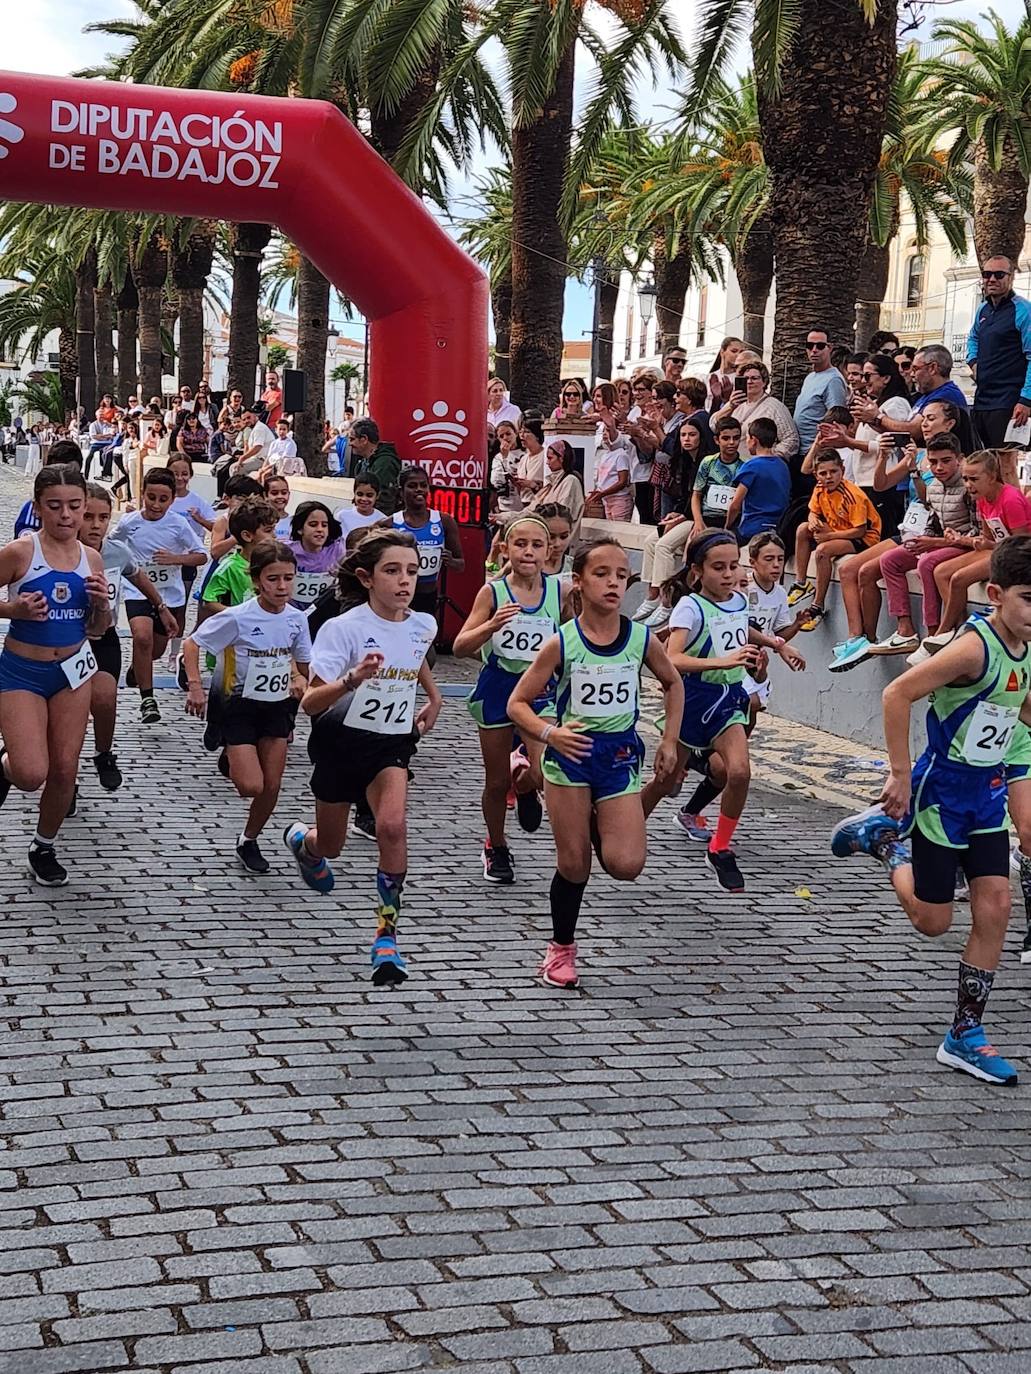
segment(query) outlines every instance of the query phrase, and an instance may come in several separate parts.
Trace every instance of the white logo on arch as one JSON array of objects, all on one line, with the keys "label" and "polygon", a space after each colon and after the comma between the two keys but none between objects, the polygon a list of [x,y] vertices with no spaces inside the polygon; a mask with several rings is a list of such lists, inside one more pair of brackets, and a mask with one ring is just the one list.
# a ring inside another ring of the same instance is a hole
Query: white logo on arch
[{"label": "white logo on arch", "polygon": [[[7,119],[0,117],[0,158],[7,157],[9,149],[4,144],[18,144],[24,139],[24,130]],[[0,93],[0,116],[14,112],[18,106],[16,97],[8,93]]]},{"label": "white logo on arch", "polygon": [[412,410],[412,418],[417,425],[409,432],[409,436],[419,448],[425,451],[436,450],[446,450],[453,453],[458,451],[469,434],[469,428],[465,425],[466,411],[459,409],[454,412],[454,419],[450,418],[450,407],[446,401],[436,400],[431,407],[432,418],[428,420],[423,409]]}]

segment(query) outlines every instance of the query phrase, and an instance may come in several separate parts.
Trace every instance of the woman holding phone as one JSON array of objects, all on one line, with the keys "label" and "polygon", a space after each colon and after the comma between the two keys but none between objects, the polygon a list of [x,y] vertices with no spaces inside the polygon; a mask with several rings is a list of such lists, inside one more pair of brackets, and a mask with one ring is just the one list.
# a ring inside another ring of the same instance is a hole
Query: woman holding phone
[{"label": "woman holding phone", "polygon": [[909,433],[901,428],[899,422],[909,421],[912,414],[906,383],[902,378],[894,358],[884,353],[871,353],[862,366],[867,395],[853,399],[850,409],[858,423],[854,442],[855,464],[853,480],[871,500],[881,517],[884,539],[895,537],[906,506],[906,483],[886,490],[878,490],[875,481],[875,468],[883,447],[882,435],[893,434],[896,464],[900,462],[911,441]]},{"label": "woman holding phone", "polygon": [[738,368],[730,398],[712,417],[712,423],[726,416],[731,416],[741,424],[742,439],[740,455],[743,460],[749,457],[746,441],[750,422],[759,418],[770,418],[777,426],[777,441],[773,450],[787,462],[798,453],[800,440],[792,415],[782,402],[769,394],[769,373],[762,361],[747,361]]}]

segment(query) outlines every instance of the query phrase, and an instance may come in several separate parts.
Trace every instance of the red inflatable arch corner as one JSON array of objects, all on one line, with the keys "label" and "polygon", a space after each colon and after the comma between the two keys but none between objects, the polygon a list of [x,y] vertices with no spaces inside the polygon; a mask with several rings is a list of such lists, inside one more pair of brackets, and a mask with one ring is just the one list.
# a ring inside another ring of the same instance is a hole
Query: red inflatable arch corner
[{"label": "red inflatable arch corner", "polygon": [[[486,483],[487,282],[481,270],[448,236],[423,205],[334,106],[324,102],[218,93],[0,72],[0,168],[8,200],[275,224],[370,320],[370,411],[404,460],[421,462],[437,485],[483,489]],[[465,535],[467,571],[456,598],[466,608],[482,581],[483,531],[471,529]]]}]

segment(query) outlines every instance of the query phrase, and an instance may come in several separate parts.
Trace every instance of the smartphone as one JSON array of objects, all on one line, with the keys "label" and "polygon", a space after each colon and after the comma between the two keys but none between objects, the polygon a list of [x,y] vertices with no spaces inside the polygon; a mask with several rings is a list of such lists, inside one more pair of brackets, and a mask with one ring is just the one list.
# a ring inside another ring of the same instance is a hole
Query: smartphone
[{"label": "smartphone", "polygon": [[745,378],[740,377],[736,377],[733,386],[733,394],[744,396],[747,392],[747,382]]},{"label": "smartphone", "polygon": [[913,442],[913,437],[907,432],[890,432],[890,437],[897,448],[904,449]]}]

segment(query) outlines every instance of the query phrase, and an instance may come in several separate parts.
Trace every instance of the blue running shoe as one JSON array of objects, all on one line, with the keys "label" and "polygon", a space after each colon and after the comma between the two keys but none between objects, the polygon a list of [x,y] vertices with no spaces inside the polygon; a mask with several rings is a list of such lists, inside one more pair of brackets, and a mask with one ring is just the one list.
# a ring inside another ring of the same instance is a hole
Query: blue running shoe
[{"label": "blue running shoe", "polygon": [[375,986],[382,986],[388,984],[396,985],[402,983],[408,977],[406,962],[398,949],[395,935],[384,933],[377,936],[373,943],[371,951],[372,981]]},{"label": "blue running shoe", "polygon": [[322,894],[326,894],[332,891],[335,882],[333,873],[326,859],[310,860],[303,856],[302,849],[308,828],[296,822],[287,826],[284,832],[284,842],[296,861],[302,880],[312,889]]},{"label": "blue running shoe", "polygon": [[689,813],[686,808],[677,813],[675,819],[677,824],[691,840],[708,845],[712,838],[712,832],[704,815]]},{"label": "blue running shoe", "polygon": [[937,1062],[992,1084],[1008,1086],[1016,1086],[1018,1079],[1017,1070],[997,1052],[989,1042],[983,1026],[977,1024],[957,1035],[951,1029],[946,1035],[936,1054]]},{"label": "blue running shoe", "polygon": [[873,842],[887,834],[899,835],[900,823],[887,816],[880,805],[876,804],[839,822],[831,832],[831,848],[836,857],[848,857],[857,853],[871,854]]}]

